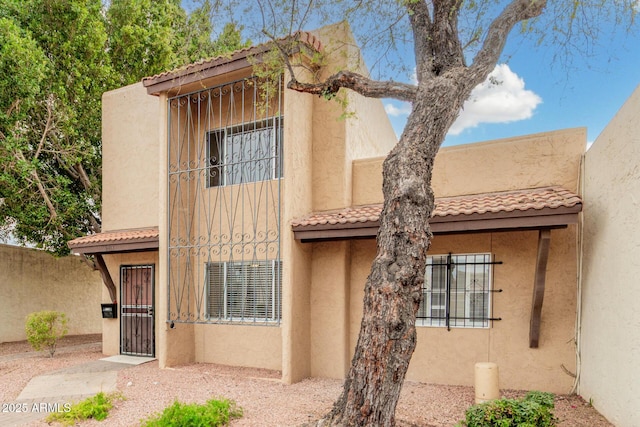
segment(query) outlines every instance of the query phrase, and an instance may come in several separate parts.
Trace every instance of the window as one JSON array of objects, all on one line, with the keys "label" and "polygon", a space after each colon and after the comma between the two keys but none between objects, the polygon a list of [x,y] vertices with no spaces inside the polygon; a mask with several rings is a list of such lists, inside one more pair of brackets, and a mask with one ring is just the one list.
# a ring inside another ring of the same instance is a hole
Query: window
[{"label": "window", "polygon": [[208,182],[207,187],[213,187],[263,181],[280,178],[282,176],[280,155],[282,134],[282,117],[277,117],[212,131],[207,133]]},{"label": "window", "polygon": [[423,300],[419,308],[417,325],[426,326],[467,327],[488,327],[490,318],[491,267],[493,263],[490,254],[476,254],[450,255],[428,256],[423,290]]},{"label": "window", "polygon": [[208,294],[208,315],[210,320],[236,321],[250,323],[279,321],[281,317],[281,295],[282,265],[281,261],[253,261],[251,262],[222,262],[208,263],[206,267],[206,275]]}]

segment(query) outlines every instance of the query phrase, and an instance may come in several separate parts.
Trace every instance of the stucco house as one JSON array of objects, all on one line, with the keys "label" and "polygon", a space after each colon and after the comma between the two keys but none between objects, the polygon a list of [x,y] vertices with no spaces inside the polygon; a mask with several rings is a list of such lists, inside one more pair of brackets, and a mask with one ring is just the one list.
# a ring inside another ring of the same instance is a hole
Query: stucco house
[{"label": "stucco house", "polygon": [[[279,370],[286,384],[311,376],[342,378],[347,371],[357,338],[365,279],[375,253],[375,238],[381,201],[381,164],[396,139],[380,101],[348,94],[355,117],[340,120],[341,110],[328,100],[265,85],[253,75],[250,56],[258,56],[267,48],[264,44],[144,79],[139,83],[103,94],[103,232],[70,242],[73,252],[97,255],[105,280],[103,303],[117,303],[116,318],[103,318],[103,353],[156,356],[161,367],[192,362],[216,363]],[[475,362],[492,361],[500,367],[500,387],[568,392],[573,386],[576,367],[575,325],[578,275],[578,220],[583,204],[578,194],[581,157],[586,143],[585,129],[570,129],[516,138],[441,149],[432,179],[437,200],[432,225],[434,235],[418,322],[418,343],[407,377],[412,381],[472,385]],[[347,28],[336,27],[300,35],[309,50],[319,50],[350,37]],[[318,73],[327,74],[353,56],[336,53]]]}]

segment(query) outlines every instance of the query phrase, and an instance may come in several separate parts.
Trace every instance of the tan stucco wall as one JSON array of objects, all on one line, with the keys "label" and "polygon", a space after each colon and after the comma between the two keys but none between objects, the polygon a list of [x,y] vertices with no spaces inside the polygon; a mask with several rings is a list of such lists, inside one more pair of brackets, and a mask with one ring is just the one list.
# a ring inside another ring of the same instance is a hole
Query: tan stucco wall
[{"label": "tan stucco wall", "polygon": [[[283,381],[291,383],[316,374],[326,362],[331,364],[329,376],[342,377],[348,366],[348,289],[343,278],[349,275],[349,245],[340,247],[337,263],[323,264],[323,259],[332,260],[331,255],[323,254],[322,249],[295,241],[289,227],[292,220],[313,211],[343,207],[352,203],[352,167],[354,159],[385,155],[397,141],[381,101],[350,94],[348,100],[348,109],[354,111],[355,115],[345,119],[340,117],[344,111],[338,103],[309,95],[285,91],[285,161],[283,195],[282,257],[284,261],[282,338],[283,342]],[[364,70],[351,35],[347,26],[339,25],[321,29],[317,33],[329,53],[328,65],[322,72],[327,75],[345,66]],[[328,326],[317,322],[316,318],[325,319],[324,307],[330,310],[339,310]],[[339,282],[324,281],[329,269],[333,273],[339,271],[342,276]],[[322,296],[327,290],[329,286],[333,296],[331,302],[324,301]],[[334,354],[340,355],[339,362],[333,363]]]},{"label": "tan stucco wall", "polygon": [[[574,128],[479,143],[461,145],[441,148],[436,158],[432,181],[432,186],[436,197],[444,197],[559,185],[569,190],[577,192],[580,169],[580,160],[586,144],[586,128]],[[382,203],[382,166],[383,158],[358,160],[354,162],[353,170],[354,194],[353,205]]]},{"label": "tan stucco wall", "polygon": [[102,99],[103,108],[102,119],[102,136],[103,146],[102,159],[103,181],[102,214],[104,231],[153,226],[157,226],[159,219],[158,208],[159,144],[166,144],[159,140],[159,122],[160,106],[158,97],[148,95],[141,83],[131,85],[104,93]]},{"label": "tan stucco wall", "polygon": [[640,113],[640,88],[637,88],[585,155],[583,236],[581,343],[581,369],[579,392],[616,426],[629,427],[640,425],[640,304],[640,287],[637,282],[640,275],[640,233],[638,211],[640,199],[640,123],[637,118]]},{"label": "tan stucco wall", "polygon": [[349,341],[350,329],[350,291],[349,287],[351,272],[351,242],[347,241],[323,243],[313,244],[311,308],[311,376],[319,377],[343,378],[348,371],[351,348]]},{"label": "tan stucco wall", "polygon": [[[503,264],[494,267],[494,288],[504,290],[493,294],[493,316],[502,318],[487,329],[475,329],[418,327],[418,344],[411,363],[407,378],[411,380],[448,384],[473,385],[474,363],[489,361],[499,363],[501,388],[538,389],[561,393],[569,392],[574,381],[562,368],[575,373],[575,330],[577,275],[577,226],[552,231],[539,349],[529,349],[529,326],[538,241],[538,231],[526,231],[440,236],[434,238],[429,254],[490,252]],[[585,129],[564,130],[502,140],[445,148],[438,154],[433,177],[435,194],[439,197],[558,185],[577,192],[581,155],[587,142]],[[320,350],[312,352],[313,375],[339,378],[342,367],[349,362],[357,341],[362,311],[363,288],[376,251],[375,240],[355,240],[345,254],[344,242],[313,243],[313,258],[312,306],[323,308],[312,316],[312,348]],[[381,158],[354,160],[353,177],[353,204],[381,203]],[[328,334],[326,330],[345,331],[349,334],[349,353],[346,357],[341,350],[339,337]],[[347,287],[348,311],[335,300],[342,297],[345,275],[350,283]],[[346,315],[348,325],[345,329],[338,320]],[[320,351],[326,348],[335,348],[336,352]],[[349,260],[349,265],[342,267],[344,260]]]},{"label": "tan stucco wall", "polygon": [[[461,328],[417,327],[417,345],[407,375],[408,380],[439,384],[474,385],[474,365],[478,362],[495,362],[499,365],[500,387],[504,389],[532,389],[563,393],[569,392],[573,384],[573,378],[563,372],[562,366],[575,373],[575,347],[573,343],[575,318],[576,285],[575,226],[565,230],[552,230],[551,244],[543,309],[539,348],[529,349],[529,325],[538,238],[536,231],[440,236],[434,237],[429,254],[491,253],[504,264],[493,266],[493,289],[502,289],[502,293],[492,293],[493,316],[503,318],[493,322],[490,328],[465,329]],[[356,344],[362,312],[363,289],[376,248],[374,240],[352,242],[352,253],[350,303],[350,357]],[[336,355],[334,364],[342,360]],[[326,373],[318,376],[333,376]]]},{"label": "tan stucco wall", "polygon": [[282,219],[281,232],[281,255],[283,262],[283,283],[281,332],[282,344],[282,379],[286,384],[302,380],[310,375],[310,300],[311,248],[296,241],[288,230],[292,219],[299,217],[312,210],[313,200],[313,178],[314,168],[313,157],[314,113],[314,101],[312,97],[291,91],[285,91],[284,108],[286,118],[284,138],[284,163]]},{"label": "tan stucco wall", "polygon": [[50,310],[64,312],[68,320],[68,335],[101,333],[100,291],[103,286],[99,274],[88,266],[77,256],[57,258],[43,251],[7,245],[0,245],[0,301],[2,301],[0,315],[0,342],[18,341],[26,339],[25,320],[28,314],[39,311]]},{"label": "tan stucco wall", "polygon": [[282,366],[281,341],[281,328],[277,326],[260,326],[224,324],[211,325],[205,324],[196,324],[194,328],[195,338],[195,361],[202,363],[214,363],[227,365],[280,370]]},{"label": "tan stucco wall", "polygon": [[[366,98],[352,92],[346,94],[346,108],[334,101],[328,101],[318,97],[313,97],[314,108],[313,113],[314,130],[313,137],[313,210],[337,209],[353,204],[354,193],[352,168],[354,160],[387,155],[397,139],[382,103],[379,99]],[[341,69],[346,68],[358,71],[366,75],[368,71],[356,47],[356,43],[346,22],[318,29],[317,34],[323,42],[323,51],[327,57],[328,65],[322,69],[322,77],[327,77]],[[341,91],[338,96],[345,96]]]}]

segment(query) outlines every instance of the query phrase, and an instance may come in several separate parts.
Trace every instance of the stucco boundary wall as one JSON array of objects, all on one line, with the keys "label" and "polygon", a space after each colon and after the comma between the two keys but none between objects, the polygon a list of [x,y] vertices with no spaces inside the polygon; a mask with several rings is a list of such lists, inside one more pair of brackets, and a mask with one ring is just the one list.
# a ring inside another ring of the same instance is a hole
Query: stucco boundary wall
[{"label": "stucco boundary wall", "polygon": [[0,299],[2,303],[0,313],[0,343],[26,340],[25,320],[29,313],[46,310],[64,311],[68,319],[68,334],[72,335],[101,333],[101,291],[102,283],[99,273],[95,272],[77,256],[57,258],[44,251],[0,244]]},{"label": "stucco boundary wall", "polygon": [[613,424],[620,427],[640,427],[640,304],[640,233],[638,209],[640,205],[640,123],[637,118],[640,111],[640,87],[638,87],[585,154],[583,199],[582,298],[580,347],[581,353],[581,372],[578,392]]}]

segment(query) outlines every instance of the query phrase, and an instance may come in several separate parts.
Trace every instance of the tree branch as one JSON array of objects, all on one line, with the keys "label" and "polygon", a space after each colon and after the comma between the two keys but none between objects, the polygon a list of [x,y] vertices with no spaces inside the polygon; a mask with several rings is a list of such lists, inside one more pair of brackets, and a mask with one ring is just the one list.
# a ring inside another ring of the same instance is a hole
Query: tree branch
[{"label": "tree branch", "polygon": [[47,117],[41,139],[34,155],[34,159],[37,159],[44,145],[47,136],[50,130],[51,123],[53,115],[53,110],[52,106],[53,102],[52,97],[49,97],[46,101]]},{"label": "tree branch", "polygon": [[424,0],[407,1],[406,5],[413,33],[414,45],[414,52],[416,60],[416,71],[418,83],[425,80],[431,75],[433,69],[432,64],[433,60],[432,53],[433,50],[431,45],[432,41],[430,31],[432,24],[429,10]]},{"label": "tree branch", "polygon": [[327,78],[324,82],[316,83],[303,83],[296,80],[293,75],[287,86],[290,89],[300,92],[308,93],[326,97],[332,97],[342,88],[350,89],[366,97],[377,98],[393,98],[405,101],[414,102],[417,92],[417,86],[409,84],[391,81],[378,81],[370,79],[354,72],[343,70]]},{"label": "tree branch", "polygon": [[[36,170],[34,168],[29,172],[34,179],[39,192],[45,203],[49,211],[51,217],[51,221],[54,221],[58,216],[55,208],[49,197],[43,184]],[[22,151],[17,150],[15,154],[18,160],[28,163]]]},{"label": "tree branch", "polygon": [[540,15],[546,6],[548,0],[514,0],[506,6],[502,13],[491,23],[481,49],[475,57],[471,66],[471,75],[473,75],[475,80],[479,79],[476,85],[480,83],[492,71],[500,57],[508,36],[510,32],[517,23],[525,20],[534,18]]},{"label": "tree branch", "polygon": [[458,17],[460,9],[463,0],[443,0],[439,1],[434,1],[434,12],[433,25],[431,30],[433,57],[433,70],[436,75],[439,75],[453,67],[464,66],[464,56],[458,32]]},{"label": "tree branch", "polygon": [[21,99],[15,99],[9,107],[6,113],[7,116],[10,116],[14,110],[18,108],[21,102]]}]

